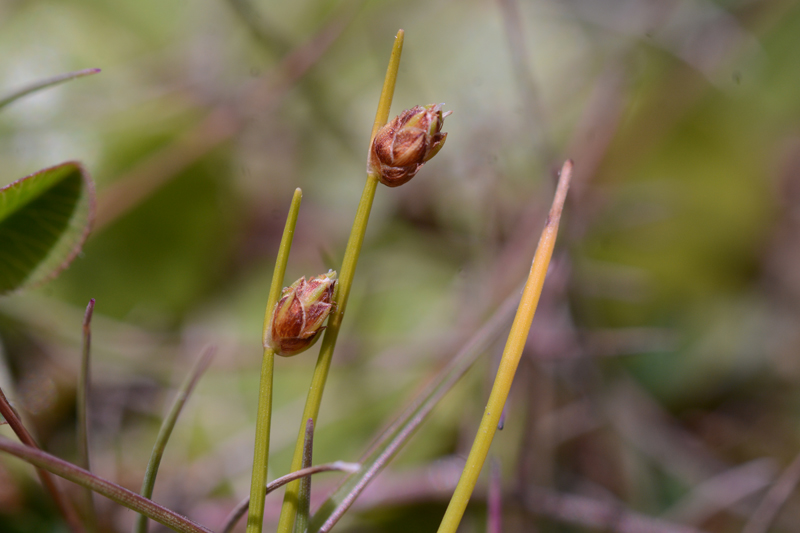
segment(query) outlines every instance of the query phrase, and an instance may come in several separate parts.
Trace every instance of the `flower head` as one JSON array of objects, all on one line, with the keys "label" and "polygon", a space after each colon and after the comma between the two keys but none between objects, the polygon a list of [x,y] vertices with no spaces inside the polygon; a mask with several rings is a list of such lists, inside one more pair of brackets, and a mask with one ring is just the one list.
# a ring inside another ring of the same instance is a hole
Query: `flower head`
[{"label": "flower head", "polygon": [[304,276],[288,287],[284,288],[280,299],[275,306],[268,325],[265,346],[273,349],[277,355],[290,356],[298,354],[312,346],[318,338],[321,331],[325,329],[322,325],[335,305],[332,299],[337,275],[334,271],[306,280]]},{"label": "flower head", "polygon": [[428,160],[438,153],[444,144],[448,133],[441,133],[443,121],[451,112],[441,113],[442,104],[432,104],[427,106],[416,106],[403,112],[381,128],[376,134],[371,147],[369,162],[370,170],[376,172],[381,182],[390,187],[395,187],[403,184],[410,180]]}]

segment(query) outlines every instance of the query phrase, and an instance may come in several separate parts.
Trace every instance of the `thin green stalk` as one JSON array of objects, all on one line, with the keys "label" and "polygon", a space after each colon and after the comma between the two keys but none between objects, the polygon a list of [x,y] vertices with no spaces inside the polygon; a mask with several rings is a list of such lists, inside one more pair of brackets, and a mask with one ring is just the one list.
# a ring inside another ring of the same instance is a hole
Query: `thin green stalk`
[{"label": "thin green stalk", "polygon": [[538,245],[517,313],[513,322],[491,393],[473,445],[458,483],[439,528],[438,533],[455,533],[462,518],[486,458],[500,419],[529,331],[534,314],[537,306],[556,239],[561,214],[572,174],[572,161],[567,161],[562,168],[554,200]]},{"label": "thin green stalk", "polygon": [[[377,186],[379,182],[378,176],[371,172],[368,175],[348,242],[339,276],[335,311],[330,317],[325,331],[302,418],[303,423],[300,429],[290,469],[294,471],[299,469],[302,463],[306,421],[311,419],[316,423],[322,399],[323,392],[336,343],[346,307]],[[399,29],[394,43],[378,106],[370,140],[370,145],[379,128],[387,123],[393,97],[404,39],[404,31]],[[277,531],[281,533],[292,533],[298,506],[299,481],[287,485]]]},{"label": "thin green stalk", "polygon": [[[307,476],[300,479],[300,484],[298,510],[294,526],[294,533],[305,533],[309,523],[310,509],[311,476]],[[313,434],[314,428],[313,419],[308,419],[306,426],[303,459],[301,469],[305,469],[312,466],[313,450]]]},{"label": "thin green stalk", "polygon": [[[166,446],[179,416],[189,396],[210,362],[214,352],[214,347],[208,347],[193,366],[179,390],[167,415],[162,422],[146,470],[140,494],[147,499],[152,497],[157,474]],[[148,528],[147,517],[140,514],[136,518],[132,531],[136,533],[146,533]]]},{"label": "thin green stalk", "polygon": [[[75,533],[82,533],[84,529],[75,510],[72,506],[52,475],[45,469],[38,467],[37,473],[44,488],[50,495],[70,528]],[[0,412],[21,442],[30,449],[39,450],[39,446],[22,422],[8,401],[1,388],[0,391]]]},{"label": "thin green stalk", "polygon": [[263,515],[265,502],[272,407],[274,351],[266,346],[266,341],[270,316],[281,295],[286,268],[296,226],[302,195],[301,189],[297,188],[294,193],[287,218],[277,257],[266,307],[262,336],[263,351],[259,392],[253,465],[252,469],[250,498],[246,532],[251,533],[261,533],[263,524]]},{"label": "thin green stalk", "polygon": [[[91,344],[91,320],[95,304],[95,299],[91,298],[87,306],[82,325],[83,340],[81,366],[78,382],[76,403],[77,407],[77,429],[78,451],[80,461],[79,466],[91,472],[89,453],[88,403],[90,392],[90,383],[91,377],[90,366]],[[90,531],[97,531],[97,519],[92,490],[86,488],[84,492],[84,501],[87,525]]]},{"label": "thin green stalk", "polygon": [[99,477],[73,464],[46,453],[36,448],[16,443],[0,436],[0,450],[17,457],[32,465],[94,491],[121,505],[147,516],[153,520],[181,533],[211,533],[209,530],[170,510],[121,486]]}]

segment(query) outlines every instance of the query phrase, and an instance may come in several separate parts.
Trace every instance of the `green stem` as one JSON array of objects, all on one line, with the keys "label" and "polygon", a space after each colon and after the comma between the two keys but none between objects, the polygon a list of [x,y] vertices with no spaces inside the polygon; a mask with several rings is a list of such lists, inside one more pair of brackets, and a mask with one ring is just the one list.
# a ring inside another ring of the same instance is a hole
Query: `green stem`
[{"label": "green stem", "polygon": [[77,466],[35,448],[16,443],[0,436],[0,450],[21,459],[38,468],[68,480],[83,487],[87,487],[121,505],[147,516],[155,521],[181,533],[211,533],[209,530],[170,510],[121,486],[99,477]]},{"label": "green stem", "polygon": [[251,488],[246,533],[261,533],[263,524],[263,516],[265,501],[271,421],[274,360],[274,351],[266,346],[267,330],[271,314],[280,297],[302,196],[302,190],[297,188],[293,196],[279,248],[266,307],[262,336],[263,351],[259,392],[253,465],[251,479]]},{"label": "green stem", "polygon": [[[329,319],[324,335],[303,414],[302,421],[290,469],[294,471],[299,469],[302,464],[306,421],[311,419],[316,423],[331,362],[334,349],[346,308],[374,197],[379,180],[376,174],[369,172],[348,242],[340,273],[336,298],[336,309]],[[387,122],[395,87],[404,38],[404,30],[399,30],[396,36],[382,90],[371,135],[370,144],[379,128]],[[299,502],[299,480],[287,485],[277,531],[281,533],[292,533]]]},{"label": "green stem", "polygon": [[[90,385],[91,375],[90,366],[91,344],[91,320],[96,300],[92,298],[87,305],[82,326],[83,336],[83,346],[80,372],[78,382],[76,403],[77,407],[77,429],[78,451],[80,459],[80,466],[91,472],[89,454],[88,401],[90,393]],[[97,519],[93,495],[91,489],[85,489],[84,494],[87,524],[90,531],[97,531]]]},{"label": "green stem", "polygon": [[494,437],[529,331],[539,299],[557,235],[558,227],[572,172],[572,162],[567,160],[562,169],[554,200],[538,245],[531,268],[516,315],[511,328],[488,402],[473,445],[458,483],[439,528],[438,533],[455,533],[463,516]]},{"label": "green stem", "polygon": [[[140,493],[143,497],[150,499],[153,493],[155,481],[163,454],[178,417],[188,398],[203,373],[210,363],[214,348],[207,348],[194,365],[186,379],[181,386],[167,415],[162,422],[147,467]],[[140,514],[136,518],[132,531],[136,533],[146,533],[148,528],[147,517]]]}]

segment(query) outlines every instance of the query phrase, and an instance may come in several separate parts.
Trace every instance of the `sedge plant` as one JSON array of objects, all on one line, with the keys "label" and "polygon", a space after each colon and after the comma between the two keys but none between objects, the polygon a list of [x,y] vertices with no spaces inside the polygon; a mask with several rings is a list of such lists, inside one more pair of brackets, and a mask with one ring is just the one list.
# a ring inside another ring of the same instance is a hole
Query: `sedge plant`
[{"label": "sedge plant", "polygon": [[[340,271],[339,285],[334,297],[335,304],[322,343],[302,417],[302,422],[291,465],[291,471],[300,469],[303,465],[306,423],[316,423],[328,374],[341,325],[344,316],[374,197],[379,183],[394,188],[407,182],[416,175],[420,168],[443,147],[447,134],[441,132],[443,120],[449,113],[442,113],[441,105],[417,106],[407,110],[388,122],[390,108],[392,103],[404,38],[404,30],[398,30],[392,50],[370,138],[370,146],[367,164],[367,178],[348,242]],[[298,530],[296,522],[302,501],[300,481],[287,485],[277,531],[281,533],[291,533]],[[303,524],[308,519],[304,515]]]}]

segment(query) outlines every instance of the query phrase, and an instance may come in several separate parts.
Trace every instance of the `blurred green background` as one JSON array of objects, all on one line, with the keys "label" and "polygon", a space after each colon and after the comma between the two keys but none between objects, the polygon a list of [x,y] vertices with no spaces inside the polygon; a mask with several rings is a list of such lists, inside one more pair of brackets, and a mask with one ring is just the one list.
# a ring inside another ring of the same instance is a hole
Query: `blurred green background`
[{"label": "blurred green background", "polygon": [[[217,345],[217,356],[177,425],[156,485],[155,499],[214,529],[249,489],[264,306],[285,214],[296,186],[305,192],[286,282],[338,268],[363,184],[369,133],[395,31],[407,34],[392,115],[417,104],[445,102],[447,145],[408,185],[378,192],[315,438],[315,462],[358,459],[372,437],[524,279],[552,196],[555,172],[568,157],[577,169],[548,280],[506,415],[493,447],[503,478],[503,531],[590,531],[574,520],[543,509],[537,488],[714,532],[740,531],[800,449],[800,3],[789,0],[667,1],[636,0],[354,1],[196,0],[0,0],[0,94],[57,73],[97,66],[104,72],[26,97],[0,113],[0,185],[65,160],[81,160],[98,183],[97,221],[82,253],[55,282],[0,300],[1,381],[50,452],[75,461],[74,405],[83,309],[95,297],[91,446],[95,472],[137,490],[161,417],[177,386],[205,345]],[[336,531],[435,531],[452,488],[452,469],[469,451],[503,343],[480,359]],[[26,464],[0,456],[0,532],[66,531]],[[286,473],[317,348],[300,356],[278,360],[270,479]],[[128,530],[134,513],[97,499],[105,531]],[[770,531],[795,531],[800,519],[800,497],[788,497]],[[463,531],[485,531],[485,482],[463,522]],[[315,497],[323,497],[341,476],[329,473],[315,480]],[[267,497],[268,521],[275,522],[280,495]]]}]

